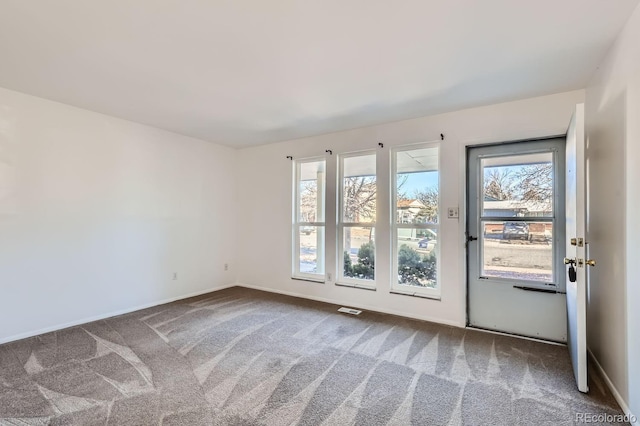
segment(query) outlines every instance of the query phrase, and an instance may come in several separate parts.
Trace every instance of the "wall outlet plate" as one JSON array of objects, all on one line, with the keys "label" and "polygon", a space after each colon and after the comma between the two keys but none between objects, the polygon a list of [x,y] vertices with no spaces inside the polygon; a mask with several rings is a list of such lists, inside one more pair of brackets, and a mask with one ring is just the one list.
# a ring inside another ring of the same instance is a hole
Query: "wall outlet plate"
[{"label": "wall outlet plate", "polygon": [[447,217],[450,218],[459,218],[459,211],[458,207],[449,207],[447,210]]}]

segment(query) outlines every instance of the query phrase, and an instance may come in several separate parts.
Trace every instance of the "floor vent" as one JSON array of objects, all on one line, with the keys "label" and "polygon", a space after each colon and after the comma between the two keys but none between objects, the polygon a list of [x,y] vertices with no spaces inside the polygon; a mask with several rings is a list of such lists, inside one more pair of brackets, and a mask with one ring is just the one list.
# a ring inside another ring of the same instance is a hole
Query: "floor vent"
[{"label": "floor vent", "polygon": [[338,309],[338,312],[346,313],[354,315],[358,315],[363,311],[350,308],[342,307]]}]

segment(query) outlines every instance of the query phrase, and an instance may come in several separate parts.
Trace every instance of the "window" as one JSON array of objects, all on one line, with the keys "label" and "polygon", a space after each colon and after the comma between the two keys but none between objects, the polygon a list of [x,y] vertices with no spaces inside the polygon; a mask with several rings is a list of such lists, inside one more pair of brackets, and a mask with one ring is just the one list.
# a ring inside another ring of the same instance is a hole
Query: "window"
[{"label": "window", "polygon": [[392,203],[395,213],[392,217],[392,265],[392,290],[396,292],[435,297],[439,297],[440,291],[438,283],[438,262],[439,246],[438,242],[439,226],[439,147],[432,144],[416,147],[396,149],[392,153],[393,171],[391,175],[393,180],[392,189]]},{"label": "window", "polygon": [[375,288],[375,233],[377,184],[376,179],[376,153],[359,153],[340,157],[338,224],[338,268],[338,283],[362,287]]},{"label": "window", "polygon": [[324,280],[325,268],[325,179],[326,167],[325,160],[308,160],[304,161],[297,161],[295,167],[294,209],[293,234],[294,247],[293,276],[299,278],[317,280]]},{"label": "window", "polygon": [[554,267],[554,234],[557,217],[553,202],[557,198],[554,185],[554,155],[553,151],[486,157],[480,159],[480,175],[483,193],[480,199],[481,242],[479,246],[481,259],[480,276],[484,278],[529,281],[528,285],[559,285],[559,279]]},{"label": "window", "polygon": [[[386,151],[380,149],[298,161],[294,163],[293,259],[292,274],[294,278],[325,282],[325,279],[338,285],[375,290],[382,271],[384,285],[390,277],[391,292],[436,299],[440,297],[440,234],[439,142],[403,146]],[[330,270],[326,270],[325,257],[329,260]],[[330,187],[325,195],[328,174]]]}]

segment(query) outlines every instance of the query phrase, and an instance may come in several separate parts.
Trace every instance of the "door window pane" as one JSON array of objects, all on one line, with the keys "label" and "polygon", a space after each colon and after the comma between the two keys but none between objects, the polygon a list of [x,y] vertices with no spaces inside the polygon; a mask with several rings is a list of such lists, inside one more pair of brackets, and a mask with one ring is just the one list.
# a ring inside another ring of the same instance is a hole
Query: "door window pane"
[{"label": "door window pane", "polygon": [[375,222],[376,212],[376,154],[368,154],[364,155],[347,157],[343,159],[343,206],[342,211],[343,217],[343,221],[349,223],[368,223]]},{"label": "door window pane", "polygon": [[481,161],[481,170],[483,194],[482,203],[482,217],[553,217],[553,189],[553,156],[551,152],[484,158]]},{"label": "door window pane", "polygon": [[553,222],[505,222],[482,222],[483,234],[481,248],[481,255],[482,263],[481,276],[486,277],[554,283],[553,268]]},{"label": "door window pane", "polygon": [[436,288],[437,284],[437,235],[436,231],[430,229],[410,228],[399,228],[396,232],[397,243],[396,248],[396,256],[398,268],[397,274],[398,284],[415,287],[432,288]]},{"label": "door window pane", "polygon": [[438,148],[434,147],[396,152],[396,223],[431,223],[438,223],[439,176],[438,169]]},{"label": "door window pane", "polygon": [[345,226],[343,232],[343,268],[342,275],[347,278],[361,279],[366,280],[374,280],[375,274],[375,228],[371,227],[367,227]]}]

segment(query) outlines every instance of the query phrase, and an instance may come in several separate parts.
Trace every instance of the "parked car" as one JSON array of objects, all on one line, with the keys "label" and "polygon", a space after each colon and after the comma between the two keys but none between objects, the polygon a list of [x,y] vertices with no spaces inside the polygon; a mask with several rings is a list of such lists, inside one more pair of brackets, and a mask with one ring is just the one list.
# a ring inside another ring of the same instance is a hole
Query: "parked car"
[{"label": "parked car", "polygon": [[418,243],[418,247],[421,249],[425,249],[428,247],[429,243],[431,240],[432,239],[428,237],[421,239]]},{"label": "parked car", "polygon": [[512,240],[516,239],[525,240],[529,240],[529,225],[524,222],[505,222],[502,233],[502,238],[505,240]]},{"label": "parked car", "polygon": [[422,231],[422,238],[418,242],[418,248],[426,250],[432,249],[436,245],[437,233],[430,229],[426,229]]},{"label": "parked car", "polygon": [[424,250],[428,252],[429,252],[435,249],[437,243],[437,239],[430,239],[426,238],[418,242],[418,249],[420,250]]}]

